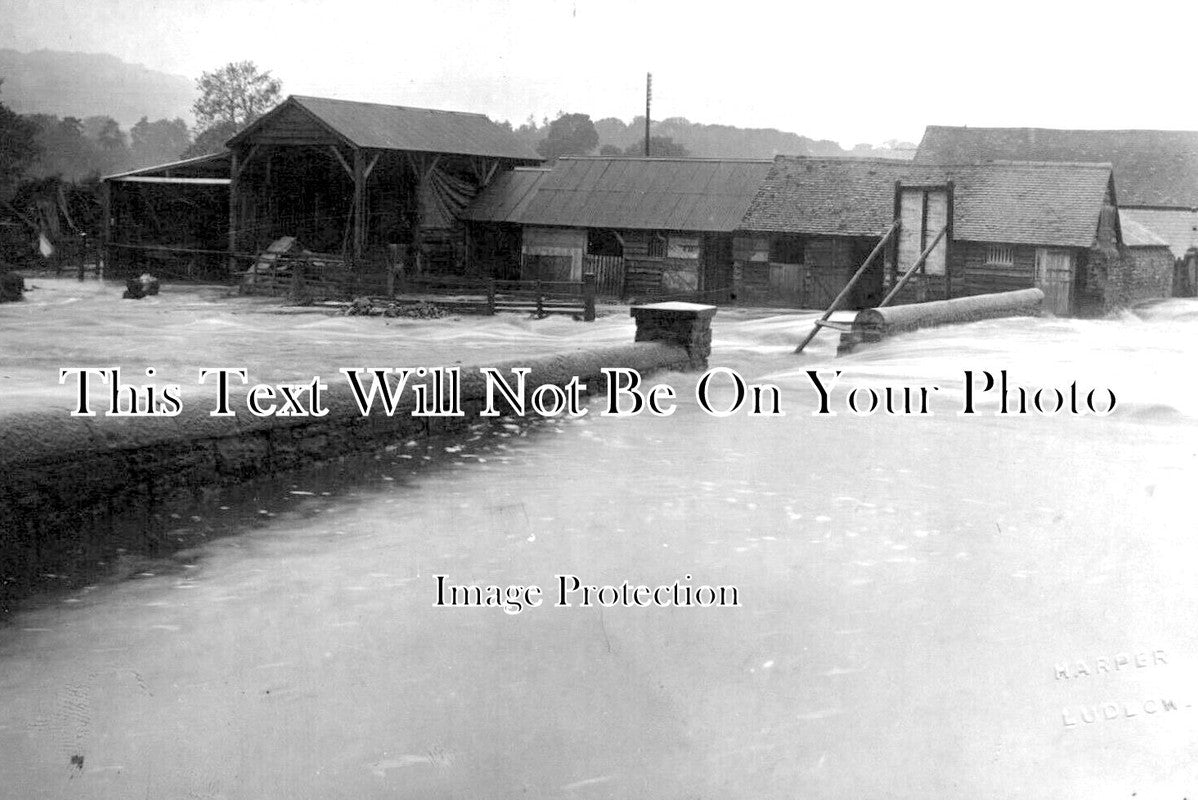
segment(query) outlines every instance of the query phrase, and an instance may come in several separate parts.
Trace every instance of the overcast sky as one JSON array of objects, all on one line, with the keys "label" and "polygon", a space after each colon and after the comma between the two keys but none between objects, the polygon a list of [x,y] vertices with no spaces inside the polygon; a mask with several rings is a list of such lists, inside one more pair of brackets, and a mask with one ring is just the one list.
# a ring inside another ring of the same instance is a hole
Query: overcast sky
[{"label": "overcast sky", "polygon": [[718,3],[635,0],[153,0],[0,0],[0,47],[110,53],[127,61],[191,78],[233,60],[251,59],[283,80],[284,92],[480,112],[515,123],[568,110],[628,120],[643,112],[645,72],[654,73],[654,119],[681,116],[699,122],[782,129],[846,145],[897,138],[917,142],[925,124],[1022,125],[1049,127],[1198,129],[1190,43],[1198,27],[1198,1],[1108,3],[1049,0],[980,3],[935,0],[780,2],[733,0]]}]

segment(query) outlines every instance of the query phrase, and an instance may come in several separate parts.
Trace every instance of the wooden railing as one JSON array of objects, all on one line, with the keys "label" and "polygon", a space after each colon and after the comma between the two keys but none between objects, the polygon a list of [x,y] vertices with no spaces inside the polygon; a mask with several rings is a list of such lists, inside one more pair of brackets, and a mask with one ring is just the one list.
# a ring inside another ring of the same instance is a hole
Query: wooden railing
[{"label": "wooden railing", "polygon": [[456,308],[488,314],[503,312],[521,312],[543,317],[552,314],[568,314],[581,316],[584,321],[593,321],[595,317],[595,276],[587,273],[580,282],[566,281],[526,281],[454,276],[406,276],[395,281],[395,296],[403,300],[414,301],[427,300],[438,305],[451,305]]}]

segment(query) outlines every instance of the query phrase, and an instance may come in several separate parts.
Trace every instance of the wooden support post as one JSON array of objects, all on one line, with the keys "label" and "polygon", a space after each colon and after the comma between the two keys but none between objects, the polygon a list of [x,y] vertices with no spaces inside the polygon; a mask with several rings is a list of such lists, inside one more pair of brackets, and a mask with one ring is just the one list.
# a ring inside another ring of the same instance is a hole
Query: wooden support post
[{"label": "wooden support post", "polygon": [[951,260],[953,233],[954,195],[954,182],[950,180],[946,185],[946,233],[944,241],[945,285],[945,299],[952,299],[952,269]]},{"label": "wooden support post", "polygon": [[595,321],[596,279],[596,275],[592,272],[587,272],[582,277],[582,282],[584,309],[583,320],[589,322]]},{"label": "wooden support post", "polygon": [[363,253],[365,237],[365,193],[364,189],[365,179],[365,159],[361,148],[355,148],[353,162],[354,180],[353,223],[352,255],[357,269]]},{"label": "wooden support post", "polygon": [[536,296],[536,315],[538,319],[544,317],[544,298],[542,281],[538,279],[535,286]]},{"label": "wooden support post", "polygon": [[487,279],[487,311],[488,315],[495,315],[496,311],[496,280],[492,277]]},{"label": "wooden support post", "polygon": [[101,253],[98,254],[97,269],[97,278],[102,278],[107,270],[110,262],[112,250],[111,245],[111,228],[112,216],[111,181],[104,181],[101,186],[102,228]]},{"label": "wooden support post", "polygon": [[[900,246],[899,237],[895,237],[892,241],[888,249],[890,261],[890,283],[892,286],[898,281],[900,268],[898,262]],[[894,188],[893,220],[900,220],[902,211],[901,201],[902,189],[902,180],[895,180]]]},{"label": "wooden support post", "polygon": [[228,252],[228,270],[231,276],[237,272],[237,264],[235,254],[238,250],[238,224],[240,171],[238,153],[235,148],[231,153],[229,196]]}]

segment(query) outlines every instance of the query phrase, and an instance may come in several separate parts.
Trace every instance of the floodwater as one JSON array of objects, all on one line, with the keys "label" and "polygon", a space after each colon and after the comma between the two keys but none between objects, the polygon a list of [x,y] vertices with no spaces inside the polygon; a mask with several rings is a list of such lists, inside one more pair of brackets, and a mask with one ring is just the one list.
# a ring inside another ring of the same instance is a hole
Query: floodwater
[{"label": "floodwater", "polygon": [[[1198,791],[1198,546],[1193,535],[1198,419],[1198,303],[1173,300],[1113,321],[1003,320],[912,334],[837,360],[828,335],[809,356],[789,353],[805,329],[791,317],[717,317],[713,365],[733,367],[748,381],[778,386],[785,416],[711,416],[695,404],[692,375],[653,376],[679,389],[678,411],[671,417],[586,417],[478,431],[468,442],[397,443],[377,459],[293,476],[173,522],[183,531],[203,528],[209,541],[124,579],[34,604],[0,633],[0,794],[15,797],[369,798],[819,798],[874,797],[1180,798]],[[963,371],[1005,370],[1012,385],[1113,390],[1113,414],[998,415],[991,391],[965,416]],[[736,586],[739,607],[553,607],[557,574],[574,574],[585,584]],[[539,608],[436,608],[438,574],[457,584],[543,586],[548,597]],[[934,385],[928,415],[852,414],[847,389]],[[844,371],[824,416],[808,369]],[[713,400],[726,408],[733,394],[721,383]]]}]

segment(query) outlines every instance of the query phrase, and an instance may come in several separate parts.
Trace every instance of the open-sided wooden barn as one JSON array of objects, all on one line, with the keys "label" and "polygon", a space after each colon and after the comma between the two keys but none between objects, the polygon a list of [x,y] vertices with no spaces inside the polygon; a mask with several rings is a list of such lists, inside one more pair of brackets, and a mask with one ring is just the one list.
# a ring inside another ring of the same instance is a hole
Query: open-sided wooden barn
[{"label": "open-sided wooden barn", "polygon": [[980,163],[1003,161],[1099,162],[1112,164],[1119,197],[1122,218],[1137,222],[1168,242],[1175,258],[1183,259],[1190,250],[1198,247],[1198,131],[1121,130],[1063,130],[1032,128],[981,128],[928,125],[915,157],[915,163],[928,165]]},{"label": "open-sided wooden barn", "polygon": [[[604,157],[563,157],[548,171],[517,171],[489,188],[464,214],[476,243],[498,238],[502,231],[520,231],[520,268],[522,279],[579,280],[584,272],[595,273],[600,294],[629,297],[699,297],[714,301],[729,300],[733,289],[733,235],[770,167],[770,161],[748,160]],[[512,264],[509,256],[481,251],[477,258],[499,264]]]},{"label": "open-sided wooden barn", "polygon": [[[224,250],[233,257],[251,258],[280,237],[293,237],[306,249],[339,257],[360,274],[399,261],[412,271],[455,272],[466,263],[464,229],[457,215],[492,179],[515,166],[537,164],[542,159],[506,129],[482,115],[292,95],[227,142],[228,152],[202,163],[220,171],[225,217],[221,226]],[[111,240],[118,243],[141,237],[140,243],[174,248],[174,241],[146,242],[125,217],[115,216]],[[164,179],[171,178],[158,168],[111,177],[108,184]],[[138,222],[156,211],[147,206],[135,217]],[[158,234],[167,237],[181,234],[180,230]]]},{"label": "open-sided wooden barn", "polygon": [[105,209],[104,255],[105,271],[109,276],[134,275],[147,271],[172,276],[219,279],[228,275],[227,234],[230,153],[223,152],[105,177],[102,186]]}]

